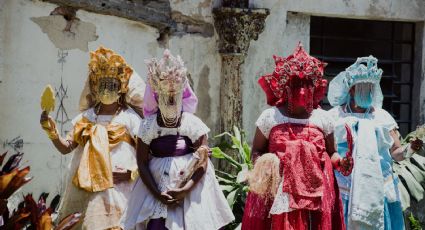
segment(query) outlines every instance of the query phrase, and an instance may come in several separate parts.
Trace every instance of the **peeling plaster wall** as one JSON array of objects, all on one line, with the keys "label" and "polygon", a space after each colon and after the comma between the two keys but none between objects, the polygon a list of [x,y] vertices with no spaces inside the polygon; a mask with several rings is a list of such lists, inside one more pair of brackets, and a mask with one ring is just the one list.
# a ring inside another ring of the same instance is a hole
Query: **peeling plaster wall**
[{"label": "peeling plaster wall", "polygon": [[[182,37],[172,37],[169,43],[172,53],[179,53],[185,62],[193,82],[193,87],[197,95],[200,99],[198,105],[197,113],[201,118],[211,129],[210,137],[213,137],[218,132],[219,116],[219,102],[220,82],[221,58],[217,51],[216,38],[205,38],[198,36],[184,36]],[[207,103],[203,100],[210,101]]]},{"label": "peeling plaster wall", "polygon": [[[58,54],[59,50],[42,29],[49,30],[46,26],[42,28],[30,19],[47,16],[58,5],[32,0],[6,0],[0,2],[0,70],[0,108],[0,147],[0,151],[9,149],[10,154],[15,151],[8,146],[2,144],[19,136],[24,140],[24,146],[22,150],[25,154],[24,158],[25,164],[31,165],[31,174],[35,179],[22,189],[22,193],[32,192],[37,196],[42,192],[49,192],[53,195],[59,193],[61,188],[60,183],[66,171],[71,155],[62,157],[50,142],[39,124],[40,108],[39,101],[41,93],[46,85],[50,84],[57,89],[60,85],[61,71],[61,65],[58,61]],[[164,49],[158,44],[157,39],[159,35],[157,29],[140,23],[112,16],[107,16],[79,10],[76,15],[82,22],[94,25],[97,40],[88,43],[88,50],[94,50],[101,44],[121,54],[144,79],[146,75],[145,59],[161,56]],[[218,123],[219,84],[221,60],[217,51],[216,40],[215,36],[207,38],[197,35],[187,35],[185,36],[174,36],[164,45],[176,54],[180,54],[186,63],[194,85],[194,89],[202,100],[198,110],[203,120],[215,131],[214,124]],[[64,100],[65,109],[71,119],[78,114],[78,103],[80,94],[87,76],[87,65],[89,58],[89,53],[78,49],[72,49],[67,51],[63,68],[63,83],[67,90],[67,96]],[[197,19],[212,22],[211,9],[212,1],[191,1],[197,8],[193,11],[184,11],[188,6],[186,1],[172,3],[174,8],[190,16],[194,14],[199,15]],[[70,129],[69,121],[64,127],[66,131]],[[59,24],[63,25],[63,19],[58,18]],[[23,197],[19,192],[16,199]],[[204,105],[202,101],[209,101]]]},{"label": "peeling plaster wall", "polygon": [[207,22],[213,22],[213,18],[211,12],[211,10],[214,4],[214,0],[193,0],[189,1],[185,0],[170,0],[170,4],[173,12],[179,12],[185,15],[190,15],[193,19],[203,20]]},{"label": "peeling plaster wall", "polygon": [[31,20],[38,24],[44,33],[46,33],[49,38],[55,46],[60,49],[68,50],[77,48],[83,51],[88,52],[88,44],[89,42],[97,40],[96,30],[96,26],[94,24],[86,22],[80,20],[76,20],[71,24],[69,31],[64,31],[68,23],[62,15],[53,15],[49,16],[35,17],[31,18]]}]

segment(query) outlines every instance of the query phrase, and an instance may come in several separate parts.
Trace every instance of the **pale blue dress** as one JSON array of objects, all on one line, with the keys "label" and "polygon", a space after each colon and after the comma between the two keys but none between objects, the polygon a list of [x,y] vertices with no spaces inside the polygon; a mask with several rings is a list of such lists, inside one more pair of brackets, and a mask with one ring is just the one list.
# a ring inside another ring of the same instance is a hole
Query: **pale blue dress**
[{"label": "pale blue dress", "polygon": [[[377,200],[382,199],[383,205],[383,211],[378,218],[372,214],[367,214],[367,207],[365,207],[366,213],[362,222],[353,222],[350,210],[350,197],[353,196],[352,190],[353,182],[353,173],[349,176],[344,176],[335,170],[335,173],[340,190],[344,208],[344,215],[347,229],[373,229],[396,230],[404,230],[404,220],[397,183],[400,183],[398,179],[392,172],[392,165],[393,161],[389,150],[393,144],[393,140],[388,132],[399,127],[391,115],[383,109],[377,109],[373,112],[365,114],[361,113],[346,113],[341,106],[337,106],[329,111],[330,115],[334,120],[334,135],[338,153],[344,157],[348,148],[347,142],[345,124],[348,124],[352,131],[354,140],[355,150],[357,141],[362,139],[365,144],[373,143],[373,138],[376,138],[377,150],[379,153],[378,166],[381,170],[383,179],[382,198],[378,197],[371,197],[367,188],[362,193],[363,199]],[[366,124],[363,122],[368,122],[370,132],[363,132],[361,137],[358,136],[359,132],[359,127],[366,127],[359,124]],[[356,149],[353,154],[355,161],[353,172],[362,167],[356,164]],[[376,219],[381,219],[381,224],[373,224],[378,223]],[[363,181],[369,181],[366,177]]]}]

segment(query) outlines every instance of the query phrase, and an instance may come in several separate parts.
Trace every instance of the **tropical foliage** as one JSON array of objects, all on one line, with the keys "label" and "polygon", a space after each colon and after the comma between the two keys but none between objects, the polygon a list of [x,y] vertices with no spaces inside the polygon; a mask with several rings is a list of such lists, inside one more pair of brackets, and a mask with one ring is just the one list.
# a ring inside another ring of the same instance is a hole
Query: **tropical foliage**
[{"label": "tropical foliage", "polygon": [[414,217],[412,213],[411,212],[408,218],[410,223],[410,225],[411,229],[414,230],[422,230],[422,228],[419,221]]},{"label": "tropical foliage", "polygon": [[[423,157],[424,152],[425,152],[423,147],[419,152],[404,160],[399,162],[394,162],[393,167],[394,172],[399,178],[401,182],[399,185],[400,194],[402,202],[403,209],[407,209],[411,203],[411,198],[418,202],[424,198],[425,190],[425,157]],[[403,146],[407,145],[411,140],[418,138],[425,142],[425,126],[420,126],[414,131],[408,134],[405,138],[401,140]]]},{"label": "tropical foliage", "polygon": [[212,157],[228,162],[231,168],[231,172],[227,172],[220,170],[216,170],[216,175],[220,185],[235,216],[235,221],[226,227],[226,229],[234,229],[240,227],[240,222],[241,224],[243,214],[245,201],[248,190],[248,186],[246,182],[246,173],[252,168],[253,164],[251,160],[251,150],[246,140],[246,135],[234,126],[233,133],[225,132],[215,137],[217,139],[221,140],[220,144],[216,147],[212,148]]},{"label": "tropical foliage", "polygon": [[[25,196],[23,201],[19,204],[16,210],[10,211],[7,206],[7,200],[12,195],[20,188],[31,180],[33,178],[27,176],[30,171],[30,167],[25,167],[21,168],[20,164],[23,157],[23,153],[18,153],[11,155],[0,171],[0,215],[3,220],[3,225],[0,226],[0,230],[8,229],[51,230],[68,230],[77,224],[82,214],[76,213],[72,214],[66,217],[55,226],[52,220],[51,214],[56,211],[59,203],[60,196],[58,195],[54,198],[49,206],[47,206],[46,201],[48,194],[44,193],[40,196],[37,202],[33,199],[32,193]],[[0,166],[2,166],[7,153],[0,155]]]}]

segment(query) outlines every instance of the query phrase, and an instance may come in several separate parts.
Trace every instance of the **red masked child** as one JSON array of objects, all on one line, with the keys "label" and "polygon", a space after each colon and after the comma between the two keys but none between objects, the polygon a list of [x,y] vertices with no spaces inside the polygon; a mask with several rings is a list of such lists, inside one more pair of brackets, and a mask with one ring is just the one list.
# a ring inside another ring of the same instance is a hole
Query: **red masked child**
[{"label": "red masked child", "polygon": [[266,94],[268,104],[274,107],[264,110],[256,122],[257,127],[253,143],[253,158],[258,157],[254,169],[249,175],[250,190],[246,202],[242,226],[242,230],[261,229],[298,230],[309,229],[332,230],[345,229],[342,205],[333,171],[333,167],[345,174],[350,174],[352,166],[352,161],[349,153],[346,158],[341,158],[335,150],[332,121],[324,110],[319,109],[319,103],[325,95],[327,82],[323,77],[324,68],[326,64],[307,54],[300,43],[292,54],[286,58],[274,56],[276,66],[274,72],[261,77],[258,82]]}]

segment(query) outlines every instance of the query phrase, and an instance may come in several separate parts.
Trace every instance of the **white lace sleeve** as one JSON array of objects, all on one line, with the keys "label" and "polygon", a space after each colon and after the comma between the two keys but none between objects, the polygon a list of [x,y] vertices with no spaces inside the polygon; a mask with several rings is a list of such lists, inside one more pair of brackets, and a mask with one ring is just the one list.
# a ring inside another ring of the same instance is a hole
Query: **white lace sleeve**
[{"label": "white lace sleeve", "polygon": [[327,111],[320,109],[315,109],[309,119],[309,122],[314,125],[320,128],[323,132],[325,136],[326,136],[333,133],[334,131],[334,120],[331,115],[329,111]]},{"label": "white lace sleeve", "polygon": [[390,130],[398,129],[399,128],[397,123],[395,120],[388,112],[383,109],[377,109],[376,114],[376,118],[374,119],[377,119],[379,123],[380,124],[384,125],[384,127]]},{"label": "white lace sleeve", "polygon": [[334,129],[335,119],[333,115],[333,111],[329,111],[321,110],[320,108],[320,114],[322,121],[322,127],[323,131],[325,134],[326,135],[332,134],[334,131]]},{"label": "white lace sleeve", "polygon": [[201,136],[206,135],[210,132],[210,129],[196,116],[190,113],[184,113],[182,123],[180,129],[180,134],[186,136],[190,138],[192,142],[196,142]]},{"label": "white lace sleeve", "polygon": [[141,118],[132,108],[128,109],[128,113],[129,125],[128,129],[132,137],[137,136],[138,136],[138,134],[142,119]]},{"label": "white lace sleeve", "polygon": [[331,109],[327,111],[326,111],[330,119],[334,122],[338,120],[340,116],[339,116],[341,108],[340,106],[336,106]]},{"label": "white lace sleeve", "polygon": [[255,124],[260,130],[267,139],[268,139],[271,129],[276,125],[275,118],[275,111],[273,108],[269,108],[262,112]]},{"label": "white lace sleeve", "polygon": [[137,135],[145,144],[149,145],[154,138],[156,138],[157,129],[155,128],[156,120],[156,114],[149,116],[144,119],[140,122],[140,127]]}]

